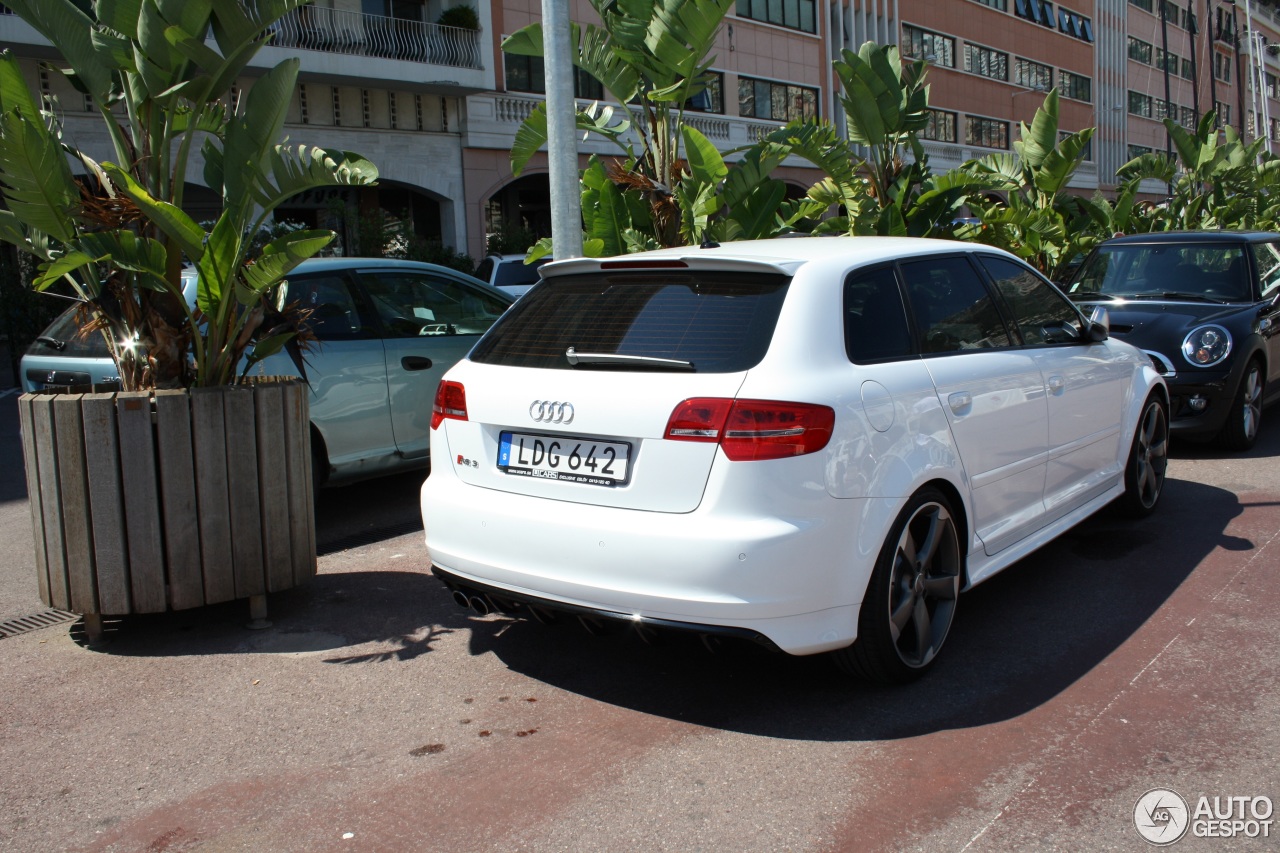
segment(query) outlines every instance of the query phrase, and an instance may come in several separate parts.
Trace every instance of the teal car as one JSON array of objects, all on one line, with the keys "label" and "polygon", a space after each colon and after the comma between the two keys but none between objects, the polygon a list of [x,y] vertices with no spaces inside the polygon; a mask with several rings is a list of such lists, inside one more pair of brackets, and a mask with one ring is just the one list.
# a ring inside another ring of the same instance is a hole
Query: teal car
[{"label": "teal car", "polygon": [[[310,405],[313,462],[317,483],[339,484],[428,466],[432,404],[439,379],[513,302],[511,296],[471,276],[434,264],[386,259],[328,258],[306,261],[289,277],[287,299],[312,310],[310,326],[319,342],[306,354],[306,376],[311,387]],[[20,372],[24,391],[86,385],[119,385],[118,373],[99,335],[79,335],[74,309],[70,309],[50,325],[22,357]],[[283,352],[253,368],[265,375],[297,375],[298,370]],[[194,301],[195,278],[186,276],[188,297]]]}]

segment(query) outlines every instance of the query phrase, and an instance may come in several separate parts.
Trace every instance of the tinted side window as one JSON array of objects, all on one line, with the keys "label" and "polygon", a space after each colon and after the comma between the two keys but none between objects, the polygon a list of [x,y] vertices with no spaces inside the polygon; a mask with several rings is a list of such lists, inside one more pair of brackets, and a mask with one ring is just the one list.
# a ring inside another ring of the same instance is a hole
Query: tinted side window
[{"label": "tinted side window", "polygon": [[979,275],[964,256],[928,258],[905,262],[900,265],[921,338],[921,352],[938,353],[975,349],[1010,346],[1010,337],[997,308]]},{"label": "tinted side window", "polygon": [[506,310],[508,303],[499,297],[455,280],[420,272],[378,271],[359,274],[359,278],[384,325],[387,337],[410,337],[420,335],[477,335],[483,333]]},{"label": "tinted side window", "polygon": [[893,268],[885,268],[852,274],[845,284],[843,302],[846,350],[851,362],[867,362],[908,355],[912,352],[913,346],[904,306]]},{"label": "tinted side window", "polygon": [[980,261],[995,281],[999,292],[1009,306],[1024,343],[1030,345],[1079,342],[1083,335],[1083,321],[1075,307],[1051,286],[1025,267],[1001,258],[982,257]]},{"label": "tinted side window", "polygon": [[367,325],[344,278],[338,275],[316,275],[289,279],[287,301],[300,303],[301,307],[312,310],[307,324],[316,337],[323,341],[375,337],[374,330]]},{"label": "tinted side window", "polygon": [[1280,285],[1280,245],[1273,243],[1254,244],[1253,250],[1259,278],[1259,282],[1262,298],[1269,298],[1275,295]]}]

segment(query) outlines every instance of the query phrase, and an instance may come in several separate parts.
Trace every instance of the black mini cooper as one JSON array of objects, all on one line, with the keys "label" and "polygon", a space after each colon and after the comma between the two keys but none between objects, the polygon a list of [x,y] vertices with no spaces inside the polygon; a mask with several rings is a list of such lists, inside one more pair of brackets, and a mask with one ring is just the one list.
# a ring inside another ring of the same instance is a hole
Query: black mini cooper
[{"label": "black mini cooper", "polygon": [[1168,384],[1171,395],[1171,429],[1176,436],[1215,440],[1231,450],[1248,450],[1257,439],[1263,407],[1280,397],[1280,244],[1280,233],[1202,231],[1154,233],[1126,236],[1104,241],[1088,256],[1065,289],[1081,307],[1103,306],[1109,313],[1111,334],[1146,351]]}]

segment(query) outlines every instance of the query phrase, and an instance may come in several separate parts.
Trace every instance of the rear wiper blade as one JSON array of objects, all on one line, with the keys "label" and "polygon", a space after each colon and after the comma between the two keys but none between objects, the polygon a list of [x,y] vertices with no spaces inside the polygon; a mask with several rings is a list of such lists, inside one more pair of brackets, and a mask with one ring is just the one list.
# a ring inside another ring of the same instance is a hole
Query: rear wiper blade
[{"label": "rear wiper blade", "polygon": [[44,344],[60,352],[66,349],[67,343],[61,340],[47,336],[41,335],[36,338],[37,342]]},{"label": "rear wiper blade", "polygon": [[569,347],[565,354],[568,362],[571,366],[621,366],[642,367],[667,370],[682,370],[691,371],[695,369],[692,362],[683,360],[610,353],[578,353],[574,347]]},{"label": "rear wiper blade", "polygon": [[1072,291],[1067,294],[1071,300],[1081,302],[1099,300],[1116,301],[1118,296],[1111,294],[1103,293],[1096,291]]}]

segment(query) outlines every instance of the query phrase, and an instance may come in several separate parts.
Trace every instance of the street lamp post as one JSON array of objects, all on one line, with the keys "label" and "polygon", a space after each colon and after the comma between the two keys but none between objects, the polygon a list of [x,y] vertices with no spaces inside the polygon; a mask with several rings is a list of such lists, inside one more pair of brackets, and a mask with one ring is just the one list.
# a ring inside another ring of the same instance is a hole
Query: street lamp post
[{"label": "street lamp post", "polygon": [[1016,105],[1016,97],[1028,94],[1043,94],[1047,91],[1045,86],[1039,82],[1029,87],[1022,89],[1016,90],[1010,93],[1011,105],[1011,117],[1016,120],[1017,116],[1014,108]]}]

